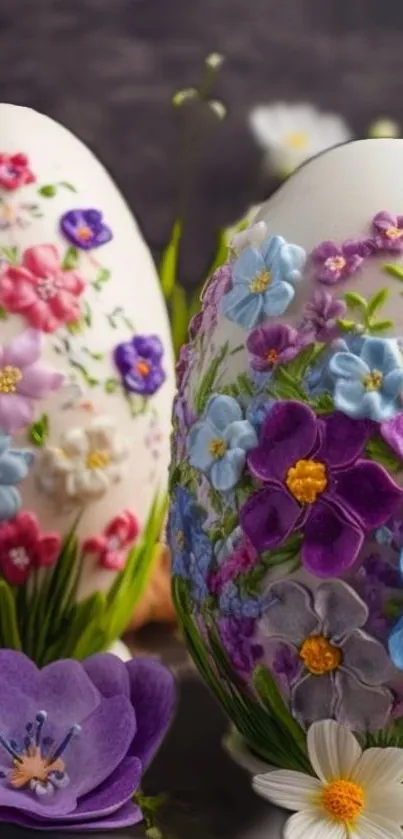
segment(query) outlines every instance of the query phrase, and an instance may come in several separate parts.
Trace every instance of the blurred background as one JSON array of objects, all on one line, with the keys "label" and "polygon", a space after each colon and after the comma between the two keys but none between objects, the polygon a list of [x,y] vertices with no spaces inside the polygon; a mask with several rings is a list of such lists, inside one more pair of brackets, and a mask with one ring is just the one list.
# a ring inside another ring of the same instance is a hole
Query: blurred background
[{"label": "blurred background", "polygon": [[[54,117],[80,136],[109,168],[135,214],[158,264],[171,236],[175,220],[180,214],[183,224],[182,248],[176,269],[178,285],[189,289],[198,286],[216,255],[218,230],[239,220],[250,207],[268,196],[288,171],[267,148],[267,142],[286,120],[284,131],[291,147],[301,155],[307,145],[305,129],[277,111],[274,129],[266,115],[254,121],[250,114],[260,105],[309,103],[320,112],[336,114],[344,123],[327,125],[328,146],[352,137],[366,137],[372,123],[383,117],[398,124],[387,129],[398,133],[403,119],[403,54],[402,50],[403,6],[402,1],[344,0],[209,0],[0,0],[0,100],[29,105]],[[226,61],[205,75],[205,56],[218,51]],[[204,85],[204,101],[188,90],[198,84]],[[174,93],[185,90],[185,94],[172,106]],[[216,110],[207,104],[211,99],[218,104]]]}]

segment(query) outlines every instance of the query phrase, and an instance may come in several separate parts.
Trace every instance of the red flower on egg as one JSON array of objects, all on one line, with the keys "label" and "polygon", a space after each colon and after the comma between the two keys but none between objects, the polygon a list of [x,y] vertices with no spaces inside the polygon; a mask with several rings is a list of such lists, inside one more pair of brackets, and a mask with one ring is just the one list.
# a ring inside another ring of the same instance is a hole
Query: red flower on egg
[{"label": "red flower on egg", "polygon": [[126,549],[136,540],[140,529],[138,520],[134,514],[127,510],[111,520],[100,536],[96,537],[91,537],[85,540],[82,545],[83,553],[96,555],[99,566],[109,570],[122,570],[125,564],[126,558]]},{"label": "red flower on egg", "polygon": [[9,191],[13,191],[22,186],[33,182],[37,179],[29,167],[29,161],[27,156],[22,153],[10,154],[4,153],[0,153],[0,187]]},{"label": "red flower on egg", "polygon": [[61,536],[54,532],[42,533],[36,516],[29,512],[22,512],[0,525],[0,572],[9,583],[17,586],[25,583],[34,569],[52,566],[56,560],[60,550],[61,542]]}]

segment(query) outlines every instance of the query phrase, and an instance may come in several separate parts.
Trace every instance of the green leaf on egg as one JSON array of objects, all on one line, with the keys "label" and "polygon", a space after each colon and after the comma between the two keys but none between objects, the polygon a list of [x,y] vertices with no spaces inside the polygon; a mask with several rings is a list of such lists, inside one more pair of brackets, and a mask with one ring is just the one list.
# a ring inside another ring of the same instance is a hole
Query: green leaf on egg
[{"label": "green leaf on egg", "polygon": [[100,268],[97,275],[96,279],[92,282],[92,286],[96,291],[101,291],[104,285],[110,280],[111,274],[110,270],[104,268]]},{"label": "green leaf on egg", "polygon": [[388,444],[381,437],[377,436],[369,440],[366,447],[366,453],[369,459],[376,461],[382,465],[388,470],[392,472],[397,472],[402,469],[403,465],[402,461],[398,459]]},{"label": "green leaf on egg", "polygon": [[38,189],[38,193],[43,197],[47,198],[51,198],[55,196],[57,192],[57,188],[56,185],[51,184],[48,184],[44,185]]},{"label": "green leaf on egg", "polygon": [[366,317],[368,323],[373,316],[386,302],[389,296],[389,289],[385,287],[382,288],[369,298],[366,309]]},{"label": "green leaf on egg", "polygon": [[359,309],[366,310],[367,306],[367,301],[364,297],[359,294],[355,292],[346,292],[344,295],[344,299],[349,309]]},{"label": "green leaf on egg", "polygon": [[78,249],[72,246],[68,246],[61,265],[62,270],[68,271],[77,269],[79,264],[80,256]]},{"label": "green leaf on egg", "polygon": [[0,248],[0,252],[10,265],[14,265],[18,264],[19,258],[19,254],[17,246],[3,246]]},{"label": "green leaf on egg", "polygon": [[214,387],[219,369],[228,352],[228,342],[226,342],[220,349],[216,356],[211,362],[206,372],[202,378],[195,399],[195,408],[197,415],[201,416],[202,415],[210,397],[214,391]]},{"label": "green leaf on egg", "polygon": [[48,437],[49,431],[49,422],[48,417],[45,412],[39,419],[31,424],[28,429],[28,437],[31,443],[36,446],[40,448],[44,446]]},{"label": "green leaf on egg", "polygon": [[77,193],[78,190],[76,188],[72,183],[65,181],[63,181],[58,183],[58,185],[72,192]]},{"label": "green leaf on egg", "polygon": [[383,266],[383,270],[387,273],[399,280],[403,282],[403,265],[392,263],[385,263]]}]

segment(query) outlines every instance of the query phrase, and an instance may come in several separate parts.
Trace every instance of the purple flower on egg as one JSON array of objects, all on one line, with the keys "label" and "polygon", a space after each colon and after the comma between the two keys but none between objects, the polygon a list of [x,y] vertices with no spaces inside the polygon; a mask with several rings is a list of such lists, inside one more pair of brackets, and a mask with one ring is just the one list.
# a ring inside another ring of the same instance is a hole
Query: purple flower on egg
[{"label": "purple flower on egg", "polygon": [[22,653],[2,649],[0,653],[0,820],[39,830],[93,831],[120,828],[140,822],[143,814],[132,798],[139,789],[142,776],[162,740],[172,716],[174,703],[174,685],[172,675],[156,661],[141,658],[125,663],[110,654],[96,655],[82,663],[71,660],[56,661],[40,670]]},{"label": "purple flower on egg", "polygon": [[294,329],[286,325],[278,324],[271,325],[267,323],[257,327],[249,334],[246,345],[251,357],[251,366],[254,370],[263,372],[271,369],[278,364],[285,363],[293,359],[304,346],[304,336],[302,336]]},{"label": "purple flower on egg", "polygon": [[395,513],[403,498],[403,493],[381,465],[361,458],[372,427],[368,422],[353,420],[339,412],[319,417],[306,405],[292,400],[276,404],[262,425],[258,446],[248,454],[247,461],[249,469],[253,476],[263,483],[263,487],[250,495],[240,510],[241,526],[258,552],[278,548],[294,531],[302,534],[301,560],[306,569],[315,575],[324,578],[338,576],[353,565],[357,558],[366,534],[381,526]]},{"label": "purple flower on egg", "polygon": [[233,667],[239,676],[246,678],[250,675],[259,660],[263,655],[263,649],[256,639],[256,622],[253,618],[243,617],[225,617],[218,620],[218,627],[221,640]]},{"label": "purple flower on egg", "polygon": [[346,280],[358,270],[363,261],[363,256],[361,252],[360,242],[352,241],[348,241],[340,245],[330,239],[323,242],[312,251],[311,258],[315,268],[316,278],[321,282],[327,285],[333,285]]},{"label": "purple flower on egg", "polygon": [[88,251],[98,247],[110,241],[113,237],[112,230],[103,222],[103,215],[99,210],[93,209],[73,209],[63,214],[60,221],[60,228],[65,237],[77,248]]},{"label": "purple flower on egg", "polygon": [[372,220],[372,225],[374,236],[373,240],[376,250],[381,251],[386,251],[399,252],[403,251],[403,215],[396,215],[387,211],[379,211]]},{"label": "purple flower on egg", "polygon": [[119,344],[114,351],[114,360],[122,378],[123,387],[130,393],[134,393],[145,396],[153,395],[161,386],[165,380],[166,376],[162,363],[164,348],[162,343],[158,336],[135,335],[130,341]]},{"label": "purple flower on egg", "polygon": [[312,297],[306,304],[303,311],[304,319],[302,325],[302,331],[312,335],[315,340],[321,342],[328,342],[337,337],[340,331],[337,321],[344,316],[347,307],[344,301],[333,298],[330,292],[322,288],[316,288]]}]

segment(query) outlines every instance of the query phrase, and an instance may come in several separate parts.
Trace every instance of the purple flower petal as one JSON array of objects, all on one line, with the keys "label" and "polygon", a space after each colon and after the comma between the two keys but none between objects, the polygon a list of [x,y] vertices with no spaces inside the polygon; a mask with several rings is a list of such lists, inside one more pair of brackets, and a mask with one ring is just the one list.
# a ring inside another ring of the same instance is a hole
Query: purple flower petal
[{"label": "purple flower petal", "polygon": [[375,230],[383,233],[385,231],[392,226],[397,226],[397,219],[396,215],[391,213],[388,211],[379,211],[375,216],[372,221],[372,225]]},{"label": "purple flower petal", "polygon": [[335,681],[338,697],[336,711],[337,721],[356,731],[381,730],[389,724],[392,707],[392,693],[386,688],[366,686],[350,673],[340,668],[335,677]]},{"label": "purple flower petal", "polygon": [[129,757],[124,759],[114,772],[101,784],[92,791],[81,797],[74,811],[64,817],[64,821],[71,823],[78,822],[86,822],[105,817],[121,809],[124,804],[131,799],[139,787],[143,768],[141,761],[135,757]]},{"label": "purple flower petal", "polygon": [[307,727],[315,721],[332,718],[334,715],[334,709],[335,701],[332,676],[328,674],[317,677],[309,674],[295,685],[292,690],[291,697],[291,701],[293,713],[300,722]]},{"label": "purple flower petal", "polygon": [[326,637],[331,638],[338,642],[349,633],[365,625],[368,618],[368,608],[355,591],[345,581],[333,580],[321,584],[315,592],[315,610],[322,622],[322,629]]},{"label": "purple flower petal", "polygon": [[38,672],[36,682],[30,685],[29,692],[37,703],[36,711],[45,708],[48,714],[49,719],[55,727],[59,727],[64,732],[74,724],[80,724],[85,720],[99,707],[101,700],[100,694],[87,675],[81,663],[71,660],[63,660],[54,662]]},{"label": "purple flower petal", "polygon": [[130,752],[140,758],[144,766],[148,765],[161,743],[172,717],[175,703],[175,684],[171,672],[157,662],[141,657],[137,657],[126,664],[130,682],[131,701],[135,709],[137,722],[137,731],[131,747]]},{"label": "purple flower petal", "polygon": [[106,653],[92,656],[83,662],[83,667],[94,685],[105,698],[109,698],[116,695],[122,695],[130,698],[130,683],[127,669],[124,663],[114,655]]},{"label": "purple flower petal", "polygon": [[381,643],[364,632],[357,629],[349,635],[345,642],[341,645],[343,652],[343,667],[349,671],[351,671],[362,681],[366,684],[372,686],[382,686],[388,681],[392,673],[392,666],[388,655]]},{"label": "purple flower petal", "polygon": [[28,328],[17,336],[9,345],[4,348],[3,364],[17,367],[23,369],[26,365],[31,365],[38,360],[41,352],[42,344],[42,333],[38,330]]},{"label": "purple flower petal", "polygon": [[323,460],[331,467],[345,467],[353,463],[361,453],[370,436],[372,429],[371,423],[364,421],[355,420],[340,412],[336,412],[321,418],[320,423],[324,430],[324,437],[317,455],[318,460]]},{"label": "purple flower petal", "polygon": [[369,531],[383,525],[397,510],[403,499],[403,490],[397,486],[383,467],[376,463],[368,461],[360,461],[345,472],[339,474],[333,492],[336,499],[351,512],[364,530]]},{"label": "purple flower petal", "polygon": [[336,509],[331,507],[326,503],[318,502],[310,512],[304,528],[304,538],[301,555],[304,567],[317,577],[326,578],[338,576],[354,563],[362,546],[364,537],[362,531],[359,526],[346,518]]},{"label": "purple flower petal", "polygon": [[294,498],[280,484],[274,484],[251,495],[240,510],[240,519],[242,528],[258,552],[279,546],[284,541],[296,527],[301,518],[301,508]]},{"label": "purple flower petal", "polygon": [[380,431],[382,437],[400,459],[403,460],[403,411],[381,424]]},{"label": "purple flower petal", "polygon": [[320,623],[313,609],[312,599],[307,589],[292,579],[271,584],[264,592],[270,599],[269,604],[264,612],[259,625],[262,633],[270,637],[274,636],[291,642],[295,645],[301,644],[308,636],[318,633],[320,629]]},{"label": "purple flower petal", "polygon": [[0,393],[0,426],[5,433],[9,434],[13,434],[20,429],[32,422],[34,414],[34,407],[25,397],[17,393]]},{"label": "purple flower petal", "polygon": [[313,260],[322,262],[330,257],[337,256],[341,255],[341,249],[337,243],[333,240],[325,240],[316,247],[314,249],[311,256]]},{"label": "purple flower petal", "polygon": [[79,830],[87,832],[117,830],[132,826],[140,822],[143,817],[140,808],[132,802],[127,802],[120,810],[105,818],[77,823],[66,822],[62,819],[51,819],[42,820],[38,817],[37,819],[17,810],[0,806],[0,821],[21,826],[32,830],[66,832],[76,832]]},{"label": "purple flower petal", "polygon": [[310,408],[298,402],[287,401],[276,404],[264,422],[260,435],[259,446],[250,452],[248,456],[248,465],[250,470],[254,475],[262,480],[284,480],[288,469],[298,460],[307,456],[311,451],[315,444],[317,436],[317,421],[314,413]]},{"label": "purple flower petal", "polygon": [[58,389],[64,381],[64,375],[53,369],[40,364],[33,364],[26,367],[23,372],[23,376],[21,380],[17,385],[17,393],[30,398],[44,398],[50,391]]}]

